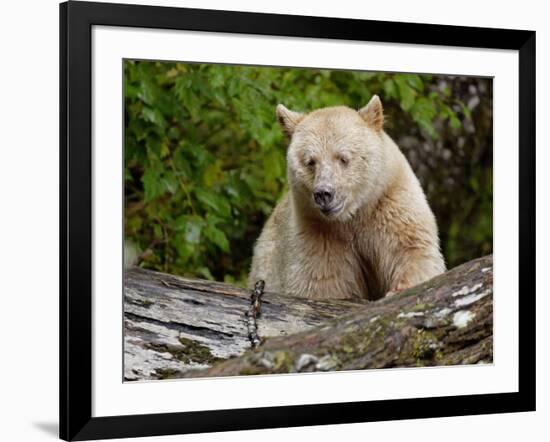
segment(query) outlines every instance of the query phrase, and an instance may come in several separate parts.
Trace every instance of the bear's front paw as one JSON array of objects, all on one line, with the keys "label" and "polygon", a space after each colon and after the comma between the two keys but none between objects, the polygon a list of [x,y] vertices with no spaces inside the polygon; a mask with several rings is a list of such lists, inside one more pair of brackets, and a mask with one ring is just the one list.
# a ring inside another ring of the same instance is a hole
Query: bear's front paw
[{"label": "bear's front paw", "polygon": [[393,296],[405,290],[410,287],[410,284],[408,284],[404,282],[401,282],[397,284],[386,293],[385,297],[388,297]]}]

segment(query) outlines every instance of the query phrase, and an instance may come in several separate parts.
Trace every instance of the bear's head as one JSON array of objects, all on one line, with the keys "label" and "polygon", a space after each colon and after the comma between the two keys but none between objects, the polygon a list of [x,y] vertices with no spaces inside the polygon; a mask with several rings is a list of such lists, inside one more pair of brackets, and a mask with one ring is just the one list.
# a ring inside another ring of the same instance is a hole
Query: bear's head
[{"label": "bear's head", "polygon": [[289,141],[287,156],[288,183],[295,200],[305,211],[326,220],[348,220],[377,193],[384,166],[383,131],[383,111],[380,99],[375,94],[366,106],[358,111],[343,106],[323,108],[307,114],[291,111],[281,104],[277,105],[277,116],[280,124]]}]

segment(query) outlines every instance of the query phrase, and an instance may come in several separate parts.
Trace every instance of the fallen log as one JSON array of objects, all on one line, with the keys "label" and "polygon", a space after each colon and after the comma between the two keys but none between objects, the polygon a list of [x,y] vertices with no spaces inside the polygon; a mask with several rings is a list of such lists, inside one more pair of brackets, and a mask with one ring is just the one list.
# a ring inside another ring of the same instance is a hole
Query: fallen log
[{"label": "fallen log", "polygon": [[377,368],[491,363],[493,355],[492,255],[465,263],[425,283],[379,301],[367,303],[306,300],[267,292],[262,296],[261,314],[257,320],[261,345],[253,350],[248,336],[246,312],[250,304],[250,292],[226,284],[187,279],[135,268],[125,273],[125,380],[133,380],[343,370]]},{"label": "fallen log", "polygon": [[[250,305],[250,291],[227,284],[209,281],[189,279],[133,267],[125,272],[124,325],[124,373],[125,381],[184,377],[190,370],[206,368],[217,362],[241,355],[252,346],[248,333],[248,319],[245,315]],[[313,328],[333,318],[340,317],[365,305],[361,303],[342,301],[317,301],[302,299],[267,292],[262,296],[261,315],[257,320],[258,334],[262,339],[278,336],[286,336]]]}]

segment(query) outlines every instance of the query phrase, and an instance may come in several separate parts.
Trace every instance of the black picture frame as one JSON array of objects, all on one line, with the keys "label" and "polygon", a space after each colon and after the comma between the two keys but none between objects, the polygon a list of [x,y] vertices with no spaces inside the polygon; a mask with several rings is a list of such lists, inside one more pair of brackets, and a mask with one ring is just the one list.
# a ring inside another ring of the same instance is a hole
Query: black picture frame
[{"label": "black picture frame", "polygon": [[[67,440],[82,440],[299,426],[528,411],[535,411],[535,33],[529,31],[283,15],[69,1],[60,5],[60,438]],[[358,402],[156,414],[92,417],[92,138],[91,31],[93,25],[168,29],[350,40],[516,50],[519,57],[519,285],[519,392]]]}]

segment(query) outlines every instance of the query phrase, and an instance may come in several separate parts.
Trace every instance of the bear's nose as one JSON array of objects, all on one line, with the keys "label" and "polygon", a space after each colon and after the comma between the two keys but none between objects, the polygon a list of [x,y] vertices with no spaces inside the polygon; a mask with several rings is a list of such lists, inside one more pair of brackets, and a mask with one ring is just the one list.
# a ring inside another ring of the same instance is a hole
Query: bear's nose
[{"label": "bear's nose", "polygon": [[329,205],[332,201],[334,197],[334,189],[328,188],[324,187],[326,188],[319,188],[314,190],[314,199],[316,203],[320,206],[324,207]]}]

